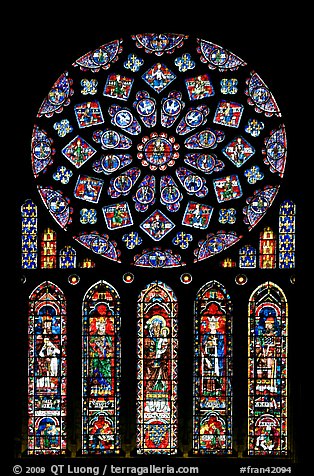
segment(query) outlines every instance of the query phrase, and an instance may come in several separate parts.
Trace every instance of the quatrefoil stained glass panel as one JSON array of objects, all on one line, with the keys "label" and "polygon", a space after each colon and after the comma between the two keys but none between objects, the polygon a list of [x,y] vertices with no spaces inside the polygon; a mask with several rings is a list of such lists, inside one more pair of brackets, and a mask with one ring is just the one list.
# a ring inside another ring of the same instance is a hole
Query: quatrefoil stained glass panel
[{"label": "quatrefoil stained glass panel", "polygon": [[142,267],[174,267],[192,264],[210,258],[241,240],[265,215],[275,199],[284,176],[287,151],[285,127],[276,99],[263,80],[245,61],[223,47],[202,39],[186,35],[185,34],[139,34],[113,40],[96,48],[77,59],[57,78],[40,105],[33,129],[31,158],[33,174],[41,199],[55,221],[78,243],[106,259]]}]

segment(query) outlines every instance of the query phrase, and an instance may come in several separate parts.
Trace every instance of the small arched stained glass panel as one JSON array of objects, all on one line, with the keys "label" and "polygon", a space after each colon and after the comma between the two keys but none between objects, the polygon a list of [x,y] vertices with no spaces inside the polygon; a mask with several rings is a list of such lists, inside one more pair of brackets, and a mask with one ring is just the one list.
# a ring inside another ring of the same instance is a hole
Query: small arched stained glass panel
[{"label": "small arched stained glass panel", "polygon": [[245,245],[239,249],[239,268],[256,268],[256,249],[251,245]]},{"label": "small arched stained glass panel", "polygon": [[194,344],[195,348],[193,384],[193,453],[198,454],[231,454],[232,450],[232,308],[230,297],[223,286],[215,281],[210,281],[201,288],[197,294],[195,303],[194,326]]},{"label": "small arched stained glass panel", "polygon": [[249,340],[248,406],[248,455],[287,455],[287,346],[288,330],[287,326],[288,310],[286,297],[280,287],[271,282],[266,282],[254,290],[249,301],[249,323],[248,336]]},{"label": "small arched stained glass panel", "polygon": [[73,247],[69,246],[66,246],[60,250],[59,255],[59,268],[62,269],[68,269],[75,268],[76,266],[76,251]]},{"label": "small arched stained glass panel", "polygon": [[29,303],[28,331],[29,335],[28,356],[28,366],[29,370],[28,381],[28,455],[49,455],[66,454],[66,413],[67,359],[66,344],[67,339],[66,332],[66,301],[63,293],[56,285],[46,280],[36,288],[30,296]]}]

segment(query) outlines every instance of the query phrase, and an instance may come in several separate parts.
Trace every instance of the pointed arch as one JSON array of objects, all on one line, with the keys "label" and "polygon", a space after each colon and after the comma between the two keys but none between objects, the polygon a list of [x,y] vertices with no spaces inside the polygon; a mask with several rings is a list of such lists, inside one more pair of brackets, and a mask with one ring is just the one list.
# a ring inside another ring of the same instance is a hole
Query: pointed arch
[{"label": "pointed arch", "polygon": [[195,347],[193,383],[193,453],[198,454],[230,454],[232,450],[232,306],[230,297],[226,290],[219,282],[212,280],[205,284],[197,293],[194,308],[194,343]]},{"label": "pointed arch", "polygon": [[65,454],[66,450],[66,388],[67,382],[66,323],[67,319],[66,312],[66,301],[63,293],[59,287],[49,281],[45,281],[34,289],[29,298],[28,332],[29,336],[28,353],[28,418],[28,455],[40,454],[44,455],[51,454]]},{"label": "pointed arch", "polygon": [[177,363],[178,341],[177,335],[178,329],[177,317],[178,309],[177,299],[171,288],[161,281],[156,280],[145,287],[138,299],[138,376],[137,419],[137,454],[177,454],[177,433],[178,429],[177,416]]},{"label": "pointed arch", "polygon": [[268,281],[256,288],[249,299],[249,336],[248,357],[249,361],[248,386],[248,455],[287,455],[287,367],[288,307],[286,296],[280,287],[272,282]]},{"label": "pointed arch", "polygon": [[120,320],[120,296],[114,287],[105,281],[100,280],[89,288],[84,297],[82,309],[82,340],[83,356],[82,363],[83,385],[82,432],[82,454],[118,454],[121,450],[119,413],[120,407],[120,381],[121,365]]}]

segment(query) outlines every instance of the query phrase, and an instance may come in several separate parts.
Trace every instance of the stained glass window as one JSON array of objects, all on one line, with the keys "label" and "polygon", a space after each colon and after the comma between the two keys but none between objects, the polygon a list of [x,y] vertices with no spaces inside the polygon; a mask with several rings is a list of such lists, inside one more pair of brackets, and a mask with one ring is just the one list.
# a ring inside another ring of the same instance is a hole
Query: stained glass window
[{"label": "stained glass window", "polygon": [[71,66],[56,79],[38,110],[32,136],[32,170],[38,193],[51,216],[75,241],[103,258],[139,267],[168,268],[179,267],[210,258],[235,244],[262,219],[274,201],[285,173],[286,153],[286,131],[276,99],[263,80],[246,62],[226,49],[209,41],[182,34],[159,34],[147,33],[110,41],[76,59]]},{"label": "stained glass window", "polygon": [[41,253],[40,257],[41,261],[41,269],[48,268],[56,268],[57,264],[57,252],[56,233],[53,229],[48,228],[43,231],[41,238]]},{"label": "stained glass window", "polygon": [[21,208],[21,212],[22,226],[21,234],[22,240],[21,239],[22,257],[22,268],[29,269],[33,269],[37,268],[37,256],[38,258],[37,241],[38,238],[37,233],[37,206],[32,202],[34,201],[27,199]]},{"label": "stained glass window", "polygon": [[270,227],[265,227],[263,231],[260,233],[259,246],[259,268],[276,268],[276,246],[277,242],[275,233],[273,231]]},{"label": "stained glass window", "polygon": [[239,267],[242,268],[256,268],[256,249],[251,245],[246,245],[242,247],[241,247],[239,251]]},{"label": "stained glass window", "polygon": [[278,262],[279,268],[286,268],[290,269],[295,267],[295,226],[296,228],[295,220],[296,208],[294,203],[290,200],[286,200],[281,204],[279,214],[279,264]]},{"label": "stained glass window", "polygon": [[287,455],[287,346],[288,330],[287,326],[288,312],[287,300],[281,288],[272,282],[266,282],[255,289],[249,300],[249,349],[248,398],[248,455]]},{"label": "stained glass window", "polygon": [[230,454],[232,450],[232,373],[232,308],[230,297],[223,286],[214,280],[206,284],[198,291],[195,303],[194,326],[194,344],[195,348],[194,365],[193,408],[193,453],[208,454]]},{"label": "stained glass window", "polygon": [[82,336],[83,354],[82,372],[83,376],[82,415],[82,454],[100,454],[119,453],[121,445],[120,438],[120,381],[121,361],[120,338],[120,301],[118,293],[111,285],[104,281],[100,281],[89,288],[84,297],[83,304],[83,332]]},{"label": "stained glass window", "polygon": [[75,268],[76,266],[76,253],[75,249],[69,246],[67,246],[60,250],[59,255],[59,267],[62,269],[66,269]]},{"label": "stained glass window", "polygon": [[138,371],[137,375],[138,383],[137,412],[137,454],[176,454],[178,441],[177,392],[177,354],[178,350],[177,329],[177,300],[170,287],[159,281],[155,281],[145,287],[138,299]]},{"label": "stained glass window", "polygon": [[[294,403],[299,401],[296,393],[290,398],[286,376],[286,293],[291,317],[290,297],[296,288],[296,231],[295,208],[296,180],[291,194],[287,189],[293,164],[286,167],[288,134],[295,130],[282,114],[288,110],[287,91],[297,97],[295,83],[290,87],[283,72],[272,80],[284,49],[269,48],[264,80],[258,72],[258,55],[252,55],[250,46],[259,44],[257,36],[243,44],[243,60],[225,47],[190,33],[140,33],[109,37],[109,32],[102,31],[100,39],[89,37],[90,51],[84,53],[83,34],[62,42],[57,55],[66,55],[55,73],[40,66],[52,65],[56,42],[49,53],[46,36],[42,53],[34,56],[35,61],[27,91],[33,112],[23,155],[31,143],[30,161],[21,161],[18,168],[23,178],[18,192],[21,238],[17,241],[22,270],[21,307],[30,300],[28,438],[19,430],[15,444],[17,454],[52,454],[83,455],[82,462],[109,455],[112,461],[137,455],[147,457],[166,455],[168,464],[183,454],[185,462],[197,458],[204,466],[229,461],[248,452],[249,456],[287,456],[294,451]],[[20,412],[22,426],[26,428],[25,390]],[[32,88],[45,74],[43,88]],[[16,117],[20,117],[24,109],[19,100]],[[250,308],[249,331],[247,335],[247,303]],[[38,24],[33,49],[38,48]],[[45,342],[51,355],[44,359]],[[249,347],[249,377],[247,373],[247,347]],[[289,356],[289,380],[293,380]],[[260,45],[265,52],[266,36]],[[65,320],[68,328],[66,348]],[[289,53],[289,77],[292,69]],[[293,154],[289,140],[289,158]]]},{"label": "stained glass window", "polygon": [[66,448],[66,419],[67,409],[66,405],[67,383],[67,364],[66,359],[67,355],[66,348],[67,339],[66,332],[66,302],[63,292],[53,283],[45,281],[36,288],[30,296],[29,301],[28,334],[29,334],[28,359],[28,450],[28,455],[40,454],[44,455],[53,454],[65,454]]}]

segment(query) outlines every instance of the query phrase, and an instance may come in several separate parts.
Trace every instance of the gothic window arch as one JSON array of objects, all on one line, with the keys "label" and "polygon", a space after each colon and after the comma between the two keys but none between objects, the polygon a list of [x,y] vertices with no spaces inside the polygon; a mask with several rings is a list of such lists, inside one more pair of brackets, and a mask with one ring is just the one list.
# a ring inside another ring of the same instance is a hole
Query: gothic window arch
[{"label": "gothic window arch", "polygon": [[67,409],[66,405],[67,369],[67,354],[66,347],[67,343],[66,326],[67,322],[66,307],[66,300],[60,288],[51,282],[45,281],[36,287],[29,298],[28,332],[29,336],[28,353],[28,455],[66,454],[66,423]]},{"label": "gothic window arch", "polygon": [[171,288],[161,281],[157,280],[145,287],[138,299],[138,366],[137,429],[137,454],[176,454],[178,449],[177,382],[177,355],[178,349],[177,328],[178,324],[177,320],[178,306],[176,297]]},{"label": "gothic window arch", "polygon": [[195,347],[194,364],[193,409],[193,450],[195,454],[232,454],[232,397],[233,393],[232,384],[232,308],[230,297],[225,288],[216,281],[209,281],[198,292],[195,300],[194,319],[194,343]]},{"label": "gothic window arch", "polygon": [[82,368],[83,382],[82,407],[82,454],[119,454],[121,447],[120,422],[120,382],[121,364],[120,329],[120,298],[115,288],[105,281],[101,280],[89,288],[84,297],[83,302],[82,342],[83,354]]},{"label": "gothic window arch", "polygon": [[288,306],[286,297],[280,286],[268,281],[255,289],[249,300],[249,370],[248,389],[248,454],[253,455],[287,455],[287,376],[288,366],[287,362],[288,330]]}]

